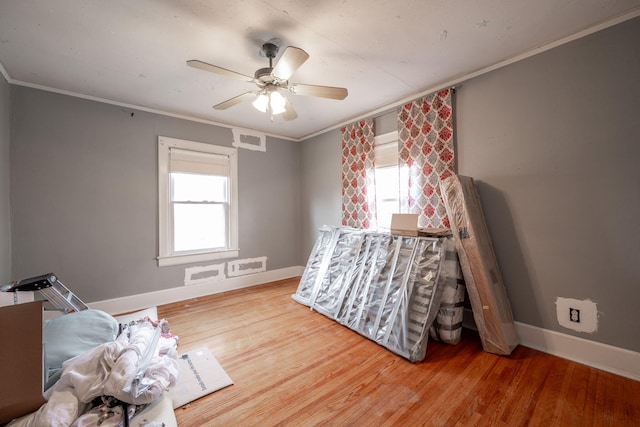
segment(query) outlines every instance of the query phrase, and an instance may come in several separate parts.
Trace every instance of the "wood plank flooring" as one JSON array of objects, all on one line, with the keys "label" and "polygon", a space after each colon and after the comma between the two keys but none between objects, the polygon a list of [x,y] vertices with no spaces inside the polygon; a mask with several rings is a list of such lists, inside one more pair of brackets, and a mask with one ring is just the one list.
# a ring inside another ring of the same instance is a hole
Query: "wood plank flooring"
[{"label": "wood plank flooring", "polygon": [[474,331],[464,330],[462,342],[455,346],[429,341],[425,361],[413,364],[354,332],[294,301],[290,296],[296,291],[298,280],[292,279],[158,307],[158,314],[169,321],[172,332],[179,336],[179,353],[206,346],[234,381],[234,385],[204,397],[175,411],[180,426],[467,426],[640,426],[640,383],[520,346],[508,357],[497,356],[482,351],[480,340]]}]

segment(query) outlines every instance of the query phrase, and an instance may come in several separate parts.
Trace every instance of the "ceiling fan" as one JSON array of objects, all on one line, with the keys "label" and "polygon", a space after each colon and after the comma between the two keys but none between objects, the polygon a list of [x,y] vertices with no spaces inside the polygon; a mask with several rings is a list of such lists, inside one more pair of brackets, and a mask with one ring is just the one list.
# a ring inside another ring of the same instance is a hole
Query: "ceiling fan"
[{"label": "ceiling fan", "polygon": [[274,115],[282,114],[284,120],[289,121],[297,118],[297,114],[288,99],[280,93],[280,89],[287,90],[292,94],[342,100],[349,94],[346,88],[303,84],[290,84],[288,80],[293,74],[309,57],[305,51],[296,47],[288,46],[274,66],[273,61],[280,48],[273,43],[267,42],[262,45],[262,51],[269,60],[269,67],[257,69],[253,77],[197,60],[188,60],[186,65],[203,70],[212,72],[222,76],[234,78],[238,80],[255,83],[259,90],[250,91],[217,104],[213,108],[219,110],[224,110],[244,101],[253,100],[254,107],[262,112],[270,112],[272,120]]}]

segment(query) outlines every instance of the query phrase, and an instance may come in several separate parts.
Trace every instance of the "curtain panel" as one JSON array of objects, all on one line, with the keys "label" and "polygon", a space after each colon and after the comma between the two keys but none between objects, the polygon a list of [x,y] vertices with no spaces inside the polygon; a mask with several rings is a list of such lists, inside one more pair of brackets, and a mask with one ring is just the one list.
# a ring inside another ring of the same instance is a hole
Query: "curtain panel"
[{"label": "curtain panel", "polygon": [[418,226],[422,228],[451,228],[440,192],[439,181],[455,173],[453,137],[453,115],[451,89],[446,89],[406,104],[398,109],[398,138],[400,181],[400,194],[401,212],[419,214]]},{"label": "curtain panel", "polygon": [[376,223],[374,162],[374,119],[365,119],[342,128],[342,225],[344,226],[362,229],[376,229]]}]

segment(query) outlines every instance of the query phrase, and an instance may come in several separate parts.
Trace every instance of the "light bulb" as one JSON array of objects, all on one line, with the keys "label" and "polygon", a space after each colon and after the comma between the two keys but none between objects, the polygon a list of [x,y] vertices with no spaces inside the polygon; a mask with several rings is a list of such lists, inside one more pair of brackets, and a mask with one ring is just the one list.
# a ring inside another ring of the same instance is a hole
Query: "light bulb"
[{"label": "light bulb", "polygon": [[256,99],[252,103],[254,107],[258,110],[262,112],[266,112],[269,101],[269,99],[265,93],[261,92]]},{"label": "light bulb", "polygon": [[282,94],[277,91],[272,91],[270,94],[270,107],[272,114],[276,115],[286,112],[285,106],[286,102],[286,98]]}]

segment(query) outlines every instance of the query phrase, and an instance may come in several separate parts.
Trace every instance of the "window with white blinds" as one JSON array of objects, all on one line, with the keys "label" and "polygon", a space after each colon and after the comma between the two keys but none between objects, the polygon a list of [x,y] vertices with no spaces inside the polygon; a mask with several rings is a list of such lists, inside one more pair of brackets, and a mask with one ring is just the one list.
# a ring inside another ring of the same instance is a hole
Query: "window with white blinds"
[{"label": "window with white blinds", "polygon": [[389,229],[391,224],[391,217],[393,213],[399,213],[399,180],[398,157],[398,133],[395,131],[375,137],[374,143],[375,165],[375,183],[377,222],[379,229]]},{"label": "window with white blinds", "polygon": [[164,137],[159,137],[158,147],[159,171],[159,254],[158,261],[160,266],[197,262],[237,256],[237,149]]}]

